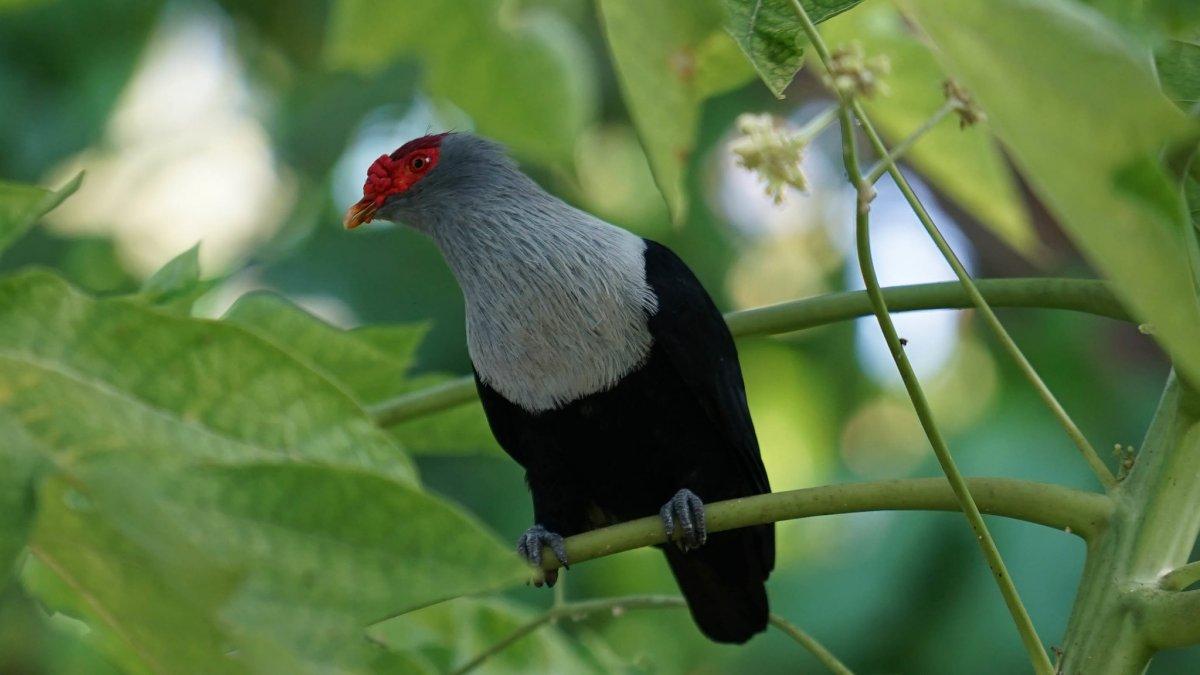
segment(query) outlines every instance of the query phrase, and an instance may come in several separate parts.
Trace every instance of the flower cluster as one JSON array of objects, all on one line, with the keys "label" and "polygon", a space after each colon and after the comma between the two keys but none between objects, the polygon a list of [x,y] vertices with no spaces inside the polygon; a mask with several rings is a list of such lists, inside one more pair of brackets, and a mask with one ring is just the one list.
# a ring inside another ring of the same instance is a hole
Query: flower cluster
[{"label": "flower cluster", "polygon": [[946,79],[943,84],[943,90],[947,100],[950,104],[952,109],[958,114],[960,121],[960,128],[965,128],[986,121],[986,114],[977,104],[966,89],[954,79]]},{"label": "flower cluster", "polygon": [[771,115],[742,114],[737,121],[737,126],[742,135],[731,144],[731,151],[737,156],[739,165],[757,174],[766,185],[765,191],[777,204],[782,203],[785,187],[790,186],[802,191],[806,190],[807,185],[800,167],[803,150],[809,139],[798,133],[780,126]]},{"label": "flower cluster", "polygon": [[885,55],[879,55],[867,58],[861,44],[856,41],[846,45],[840,46],[831,53],[828,67],[823,79],[828,86],[845,96],[856,95],[869,98],[877,94],[887,96],[890,90],[881,79],[891,73],[891,63]]}]

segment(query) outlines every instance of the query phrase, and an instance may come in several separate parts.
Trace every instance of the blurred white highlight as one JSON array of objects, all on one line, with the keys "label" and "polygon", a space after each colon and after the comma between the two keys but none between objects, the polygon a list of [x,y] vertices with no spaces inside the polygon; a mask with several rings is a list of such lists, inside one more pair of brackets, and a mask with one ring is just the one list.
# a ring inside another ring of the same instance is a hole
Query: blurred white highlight
[{"label": "blurred white highlight", "polygon": [[65,176],[83,168],[88,174],[80,193],[50,215],[49,226],[63,234],[112,235],[120,261],[135,275],[146,276],[180,252],[200,240],[202,267],[208,274],[228,268],[276,231],[296,195],[292,182],[276,167],[268,136],[256,118],[246,82],[221,19],[212,13],[191,10],[168,12],[147,49],[142,62],[117,105],[101,143],[75,157],[57,172]]}]

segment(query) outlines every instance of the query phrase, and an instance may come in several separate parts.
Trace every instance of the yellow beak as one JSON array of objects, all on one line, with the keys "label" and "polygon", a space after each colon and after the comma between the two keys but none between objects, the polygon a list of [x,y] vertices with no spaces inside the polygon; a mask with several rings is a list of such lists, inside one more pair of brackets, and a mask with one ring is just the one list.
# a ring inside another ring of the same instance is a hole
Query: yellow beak
[{"label": "yellow beak", "polygon": [[348,209],[344,218],[343,222],[345,229],[353,229],[364,223],[369,222],[372,220],[377,210],[374,200],[369,200],[364,198],[352,206]]}]

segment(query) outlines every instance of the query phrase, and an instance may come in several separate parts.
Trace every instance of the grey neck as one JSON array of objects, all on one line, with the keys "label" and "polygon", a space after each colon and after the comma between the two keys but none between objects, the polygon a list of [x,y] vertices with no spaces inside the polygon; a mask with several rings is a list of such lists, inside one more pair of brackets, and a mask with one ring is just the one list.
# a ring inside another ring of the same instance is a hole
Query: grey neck
[{"label": "grey neck", "polygon": [[481,379],[508,399],[532,413],[555,409],[588,394],[608,389],[644,361],[652,345],[646,319],[656,311],[656,298],[646,283],[643,239],[570,207],[538,189],[527,194],[520,213],[495,211],[431,232],[465,293],[469,353]]}]

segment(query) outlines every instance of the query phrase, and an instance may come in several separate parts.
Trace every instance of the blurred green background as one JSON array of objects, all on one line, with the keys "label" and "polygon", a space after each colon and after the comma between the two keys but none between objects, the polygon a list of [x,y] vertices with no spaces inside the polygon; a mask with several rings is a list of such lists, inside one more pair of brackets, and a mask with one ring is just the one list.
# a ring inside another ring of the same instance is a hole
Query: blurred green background
[{"label": "blurred green background", "polygon": [[[199,241],[203,273],[216,281],[195,311],[217,317],[249,290],[273,289],[336,326],[425,322],[416,371],[427,375],[468,373],[460,292],[430,241],[387,223],[343,232],[340,214],[357,198],[368,163],[414,136],[445,129],[472,129],[505,142],[532,176],[561,198],[679,251],[726,311],[856,286],[849,195],[841,174],[835,129],[820,137],[805,159],[811,190],[774,205],[727,150],[739,113],[767,111],[799,124],[831,104],[808,69],[776,100],[743,61],[722,61],[732,42],[713,47],[705,17],[679,17],[681,36],[699,45],[703,76],[713,79],[655,113],[665,136],[693,137],[669,213],[629,114],[649,114],[615,73],[596,5],[589,0],[552,0],[376,3],[346,0],[188,2],[0,0],[0,177],[53,186],[86,169],[82,190],[0,258],[0,272],[36,263],[55,268],[80,287],[102,295],[131,292],[155,269]],[[954,514],[880,513],[779,523],[779,562],[769,586],[773,609],[809,631],[860,673],[1016,673],[1029,665],[970,532]],[[856,322],[739,344],[751,405],[773,486],[777,490],[856,480],[940,475],[873,322]],[[966,474],[1015,476],[1095,489],[1073,446],[969,312],[925,312],[896,318],[961,467]],[[910,174],[935,207],[935,217],[977,277],[1094,275],[982,133],[947,121],[939,132],[949,163],[917,157]],[[1130,325],[1060,312],[1021,310],[1000,313],[1013,335],[1097,448],[1138,444],[1169,367],[1154,343]],[[667,611],[565,623],[492,663],[495,673],[602,663],[605,669],[663,673],[785,673],[816,666],[781,634],[771,632],[738,649],[704,642],[684,613]],[[530,525],[530,504],[518,466],[496,450],[470,405],[450,430],[415,424],[399,430],[429,489],[463,505],[509,541]],[[1083,559],[1081,541],[1034,525],[991,519],[991,527],[1040,634],[1052,642],[1063,634]],[[924,48],[908,40],[889,4],[869,3],[825,25],[831,43],[856,37],[893,58],[893,94],[870,104],[893,141],[937,107],[940,78]],[[66,621],[47,621],[34,600],[12,586],[0,598],[0,673],[96,673],[114,670]],[[885,180],[875,205],[876,258],[884,285],[954,278],[891,185]],[[564,576],[570,599],[675,590],[658,552],[641,550],[578,566]],[[454,613],[453,603],[425,621],[430,652],[479,649],[513,617]],[[1151,666],[1154,674],[1200,672],[1200,649],[1161,654]],[[505,595],[519,606],[544,607],[551,593],[524,587]]]}]

